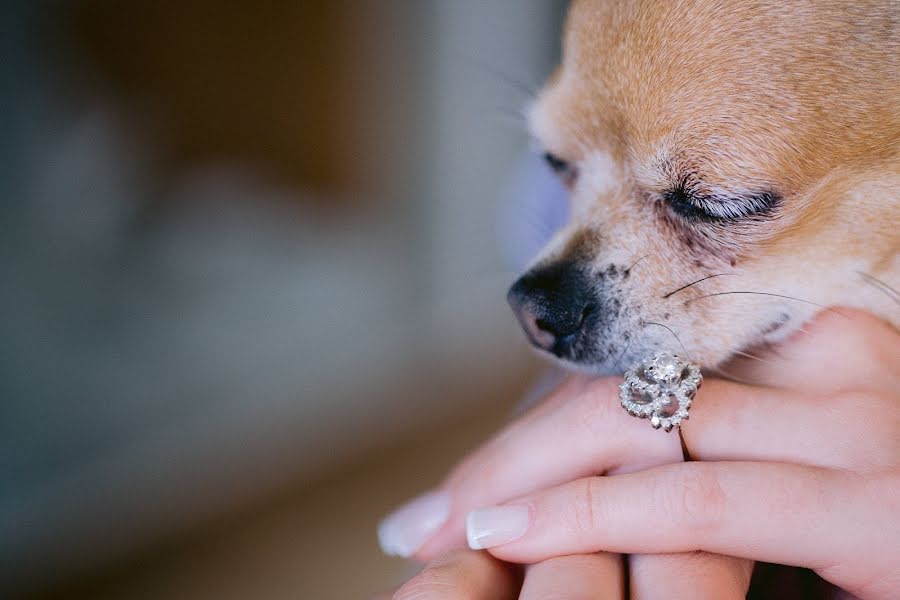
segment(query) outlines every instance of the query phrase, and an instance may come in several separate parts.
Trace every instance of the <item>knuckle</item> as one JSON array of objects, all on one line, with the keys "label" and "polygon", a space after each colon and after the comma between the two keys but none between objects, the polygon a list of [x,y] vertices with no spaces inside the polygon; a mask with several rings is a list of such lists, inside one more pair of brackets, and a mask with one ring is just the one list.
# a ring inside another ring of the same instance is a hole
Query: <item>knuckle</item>
[{"label": "knuckle", "polygon": [[484,586],[486,582],[496,583],[498,587],[505,585],[501,580],[504,571],[498,567],[498,563],[486,553],[461,550],[446,555],[431,562],[418,574],[400,588],[393,596],[393,600],[465,600],[483,597]]},{"label": "knuckle", "polygon": [[574,501],[571,506],[574,533],[579,539],[583,539],[598,529],[599,507],[597,503],[602,496],[595,487],[599,484],[601,478],[588,478],[578,482],[574,497]]},{"label": "knuckle", "polygon": [[658,482],[658,503],[667,514],[686,527],[696,530],[708,530],[716,526],[724,512],[726,498],[716,471],[698,463],[687,463],[675,471],[668,482],[662,477]]},{"label": "knuckle", "polygon": [[828,403],[837,407],[843,415],[853,418],[863,415],[870,415],[879,413],[883,409],[885,402],[878,394],[868,391],[852,391],[842,393],[832,397]]},{"label": "knuckle", "polygon": [[542,591],[540,598],[542,600],[573,600],[572,592],[568,590],[564,589],[555,589],[553,590],[546,590]]},{"label": "knuckle", "polygon": [[890,324],[873,315],[863,311],[846,307],[840,307],[833,311],[823,311],[810,325],[808,331],[815,333],[813,344],[821,344],[819,334],[835,343],[839,343],[843,350],[844,362],[874,378],[875,381],[891,378],[895,379],[900,372],[900,354],[896,353],[897,332]]},{"label": "knuckle", "polygon": [[571,432],[574,440],[580,445],[581,452],[590,457],[593,461],[604,465],[621,459],[618,443],[614,443],[616,426],[620,421],[617,384],[611,379],[603,379],[581,386],[563,410],[571,411],[566,420],[573,425]]},{"label": "knuckle", "polygon": [[900,438],[895,434],[900,424],[900,413],[892,399],[880,393],[868,391],[853,391],[840,394],[827,401],[826,407],[829,419],[839,431],[860,433],[857,435],[846,435],[832,442],[843,451],[841,456],[863,459],[863,464],[871,466],[889,464],[897,464],[897,457],[900,453]]},{"label": "knuckle", "polygon": [[463,598],[467,597],[456,581],[452,569],[446,565],[437,565],[431,564],[413,578],[404,584],[393,596],[393,600],[435,600]]},{"label": "knuckle", "polygon": [[577,401],[573,404],[578,412],[579,422],[585,426],[589,431],[597,433],[601,430],[608,430],[608,417],[612,409],[616,396],[615,385],[611,379],[603,379],[581,387],[578,391]]},{"label": "knuckle", "polygon": [[[900,358],[895,350],[897,332],[887,323],[871,314],[855,310],[850,319],[840,319],[840,336],[841,342],[848,350],[856,355],[861,364],[869,364],[875,372],[897,374],[900,367]],[[841,308],[842,312],[846,313],[847,309]]]},{"label": "knuckle", "polygon": [[868,482],[868,488],[870,501],[876,506],[883,510],[884,515],[896,515],[900,510],[900,470],[892,470]]}]

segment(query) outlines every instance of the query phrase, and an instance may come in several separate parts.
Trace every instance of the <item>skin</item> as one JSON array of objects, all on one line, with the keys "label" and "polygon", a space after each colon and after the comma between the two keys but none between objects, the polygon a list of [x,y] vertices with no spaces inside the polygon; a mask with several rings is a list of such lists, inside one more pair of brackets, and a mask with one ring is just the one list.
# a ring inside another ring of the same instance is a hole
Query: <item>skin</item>
[{"label": "skin", "polygon": [[572,219],[536,260],[532,271],[563,263],[575,264],[588,282],[591,309],[571,349],[559,356],[569,368],[609,374],[662,348],[680,351],[706,368],[717,366],[752,346],[785,339],[824,306],[839,304],[860,307],[900,325],[892,300],[866,276],[895,285],[900,279],[900,240],[893,229],[900,218],[900,7],[890,0],[841,1],[823,0],[734,2],[688,0],[684,2],[579,0],[573,4],[566,27],[562,63],[530,110],[530,129],[570,189]]},{"label": "skin", "polygon": [[[749,563],[699,551],[811,568],[827,581],[861,598],[894,598],[900,588],[900,440],[900,411],[896,391],[900,385],[900,334],[893,327],[865,313],[842,307],[839,312],[825,312],[763,361],[736,366],[754,385],[709,379],[682,430],[694,462],[646,467],[671,456],[678,437],[651,430],[645,421],[632,418],[618,407],[612,380],[592,380],[577,376],[462,462],[441,486],[452,494],[453,517],[417,554],[424,560],[464,545],[464,516],[473,508],[501,504],[529,506],[530,525],[523,537],[488,549],[499,561],[540,565],[557,555],[572,561],[571,579],[567,568],[527,570],[524,585],[552,587],[566,598],[569,584],[577,592],[583,580],[598,585],[592,567],[577,563],[572,554],[639,553],[649,567],[631,568],[631,597],[676,597],[719,598],[743,598],[749,581]],[[612,555],[603,555],[595,574],[602,578],[601,593],[624,598],[621,577],[610,567]],[[535,469],[534,446],[557,449]],[[469,570],[460,568],[458,579],[446,579],[443,585],[450,590]],[[441,595],[400,595],[395,598],[437,598]],[[673,587],[658,589],[663,574]],[[494,598],[485,590],[466,597]],[[839,345],[844,350],[839,357],[831,349]]]},{"label": "skin", "polygon": [[[720,600],[744,598],[749,582],[750,572],[745,561],[719,556],[715,565],[709,564],[707,558],[715,556],[702,553],[691,555],[698,560],[673,562],[664,555],[654,557],[655,565],[635,565],[632,561],[627,588],[621,554],[605,553],[555,557],[527,567],[522,585],[507,585],[508,580],[516,581],[509,565],[484,552],[459,551],[430,563],[420,573],[391,595],[384,595],[379,598],[398,600],[494,600],[506,598],[525,600],[610,600],[624,598],[627,590],[631,598],[668,600],[674,597]],[[663,580],[667,582],[664,587],[658,584]]]}]

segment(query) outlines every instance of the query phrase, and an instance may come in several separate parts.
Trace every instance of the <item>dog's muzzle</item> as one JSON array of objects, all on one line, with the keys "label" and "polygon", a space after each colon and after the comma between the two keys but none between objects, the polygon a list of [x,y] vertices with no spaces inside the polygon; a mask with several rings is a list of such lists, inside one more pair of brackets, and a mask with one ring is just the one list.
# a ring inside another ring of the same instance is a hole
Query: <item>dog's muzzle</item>
[{"label": "dog's muzzle", "polygon": [[508,294],[508,301],[532,344],[561,358],[569,357],[574,346],[596,306],[589,276],[576,262],[562,261],[532,269],[513,284]]}]

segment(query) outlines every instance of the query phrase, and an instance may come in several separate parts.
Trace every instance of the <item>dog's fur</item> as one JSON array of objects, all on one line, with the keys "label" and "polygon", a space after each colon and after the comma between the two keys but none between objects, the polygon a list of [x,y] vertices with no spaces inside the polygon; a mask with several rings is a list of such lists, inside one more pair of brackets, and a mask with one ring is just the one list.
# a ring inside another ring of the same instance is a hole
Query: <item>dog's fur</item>
[{"label": "dog's fur", "polygon": [[661,347],[686,351],[694,361],[713,367],[747,347],[784,338],[823,306],[839,304],[865,308],[899,324],[900,304],[878,280],[896,287],[900,274],[900,6],[895,0],[629,1],[577,0],[569,11],[562,62],[530,111],[531,130],[571,188],[572,219],[537,259],[531,273],[559,264],[576,265],[589,283],[589,306],[575,340],[558,356],[568,363],[602,373],[632,362]]}]

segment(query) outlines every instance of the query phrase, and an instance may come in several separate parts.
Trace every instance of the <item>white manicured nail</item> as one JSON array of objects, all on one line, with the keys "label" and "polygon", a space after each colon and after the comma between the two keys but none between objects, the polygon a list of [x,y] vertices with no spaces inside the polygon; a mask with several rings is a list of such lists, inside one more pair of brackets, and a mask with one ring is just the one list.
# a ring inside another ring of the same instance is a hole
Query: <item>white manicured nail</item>
[{"label": "white manicured nail", "polygon": [[512,506],[500,506],[477,509],[470,512],[467,517],[467,539],[470,548],[476,550],[498,546],[512,541],[522,536],[528,528],[530,519],[530,511],[527,505],[514,505]]},{"label": "white manicured nail", "polygon": [[430,492],[416,498],[401,507],[382,520],[378,527],[378,537],[380,545],[385,554],[408,557],[417,551],[448,519],[450,510],[450,498],[446,492]]}]

